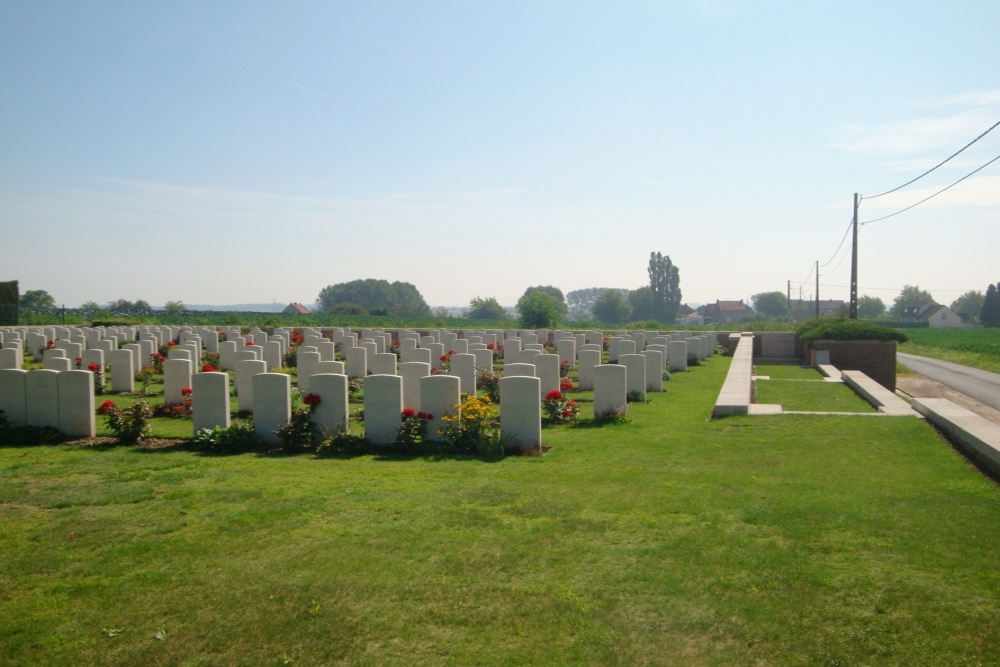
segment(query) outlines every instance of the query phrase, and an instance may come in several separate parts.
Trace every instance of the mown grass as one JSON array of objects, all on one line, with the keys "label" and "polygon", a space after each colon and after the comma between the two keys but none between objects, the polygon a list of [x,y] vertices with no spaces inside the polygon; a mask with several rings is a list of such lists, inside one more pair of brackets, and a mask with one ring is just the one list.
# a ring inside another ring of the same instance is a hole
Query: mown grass
[{"label": "mown grass", "polygon": [[821,380],[786,380],[772,379],[755,381],[756,402],[762,404],[780,404],[785,411],[852,412],[871,413],[877,412],[869,403],[860,397],[845,384],[828,382]]},{"label": "mown grass", "polygon": [[905,331],[911,341],[898,347],[899,352],[935,358],[993,372],[1000,373],[1000,328],[981,328],[977,329],[914,329]]},{"label": "mown grass", "polygon": [[962,460],[922,420],[808,416],[707,419],[729,362],[717,357],[667,382],[668,392],[632,406],[631,424],[593,428],[552,427],[543,432],[548,455],[491,461],[422,457],[205,456],[193,452],[69,446],[1,448],[0,460],[0,656],[11,665],[337,664],[400,665],[704,664],[996,664],[1000,639],[999,488]]}]

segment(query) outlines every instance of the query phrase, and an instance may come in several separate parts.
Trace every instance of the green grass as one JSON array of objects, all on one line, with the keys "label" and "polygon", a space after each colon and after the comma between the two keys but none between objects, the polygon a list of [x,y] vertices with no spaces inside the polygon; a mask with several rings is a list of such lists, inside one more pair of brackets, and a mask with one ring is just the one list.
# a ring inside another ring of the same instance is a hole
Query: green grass
[{"label": "green grass", "polygon": [[1000,373],[1000,328],[981,328],[977,329],[909,329],[905,331],[911,342],[898,346],[899,352],[935,358],[989,371]]},{"label": "green grass", "polygon": [[755,381],[756,402],[762,404],[778,404],[782,406],[783,411],[858,412],[878,412],[871,405],[843,383],[826,382],[822,380],[790,380],[773,379]]},{"label": "green grass", "polygon": [[472,459],[395,457],[209,456],[189,452],[68,446],[0,448],[0,660],[9,665],[273,665],[290,664],[435,665],[671,664],[700,665],[821,664],[996,664],[1000,639],[1000,489],[965,462],[922,420],[798,416],[707,419],[729,363],[718,356],[667,383],[668,392],[632,406],[632,424],[594,428],[555,427],[544,430],[547,456],[488,462]]},{"label": "green grass", "polygon": [[784,379],[791,380],[822,380],[822,376],[816,368],[786,364],[784,365],[755,365],[754,370],[756,375],[769,377],[774,380]]}]

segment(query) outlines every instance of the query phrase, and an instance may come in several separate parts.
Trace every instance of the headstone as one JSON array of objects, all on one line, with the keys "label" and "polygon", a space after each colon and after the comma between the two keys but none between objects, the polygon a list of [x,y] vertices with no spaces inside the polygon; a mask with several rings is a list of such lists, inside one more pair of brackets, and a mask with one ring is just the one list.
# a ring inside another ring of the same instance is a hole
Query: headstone
[{"label": "headstone", "polygon": [[576,343],[575,339],[562,339],[557,342],[557,352],[559,357],[560,365],[564,364],[568,364],[571,369],[575,368],[576,360]]},{"label": "headstone", "polygon": [[647,349],[641,354],[645,359],[645,392],[663,392],[663,356],[661,351],[657,350]]},{"label": "headstone", "polygon": [[501,408],[500,419],[501,433],[510,446],[532,448],[541,446],[541,423],[540,380],[534,377],[505,375],[499,382]]},{"label": "headstone", "polygon": [[627,369],[627,375],[626,386],[629,393],[635,392],[644,395],[646,386],[646,359],[642,354],[620,354],[618,363]]},{"label": "headstone", "polygon": [[451,356],[450,369],[450,375],[460,378],[460,394],[476,395],[476,359],[475,355],[466,353],[459,353]]},{"label": "headstone", "polygon": [[477,371],[486,371],[493,372],[494,354],[491,349],[476,349],[473,353],[475,357],[475,364]]},{"label": "headstone", "polygon": [[45,369],[28,371],[25,382],[26,412],[26,426],[59,428],[58,397],[58,378],[60,371]]},{"label": "headstone", "polygon": [[431,343],[426,346],[430,351],[431,358],[430,362],[433,368],[441,370],[446,349],[441,343]]},{"label": "headstone", "polygon": [[313,376],[310,376],[310,382],[312,377],[318,374],[331,374],[346,375],[346,368],[344,362],[334,361],[319,361],[314,367],[314,371]]},{"label": "headstone", "polygon": [[[252,403],[254,430],[261,442],[270,445],[279,444],[280,438],[275,431],[291,419],[290,396],[291,387],[289,376],[281,373],[260,372],[251,376],[253,398]],[[253,360],[239,363],[244,364],[258,364],[262,367],[267,367],[264,361]]]},{"label": "headstone", "polygon": [[0,351],[0,369],[20,369],[22,365],[21,360],[19,357],[18,350],[6,343],[5,345]]},{"label": "headstone", "polygon": [[425,363],[431,366],[431,350],[427,348],[413,348],[415,349],[401,350],[401,359],[403,363]]},{"label": "headstone", "polygon": [[131,393],[135,391],[135,369],[133,365],[133,354],[130,350],[124,349],[111,351],[107,355],[107,359],[111,369],[111,391],[116,392],[126,392]]},{"label": "headstone", "polygon": [[[348,377],[342,373],[318,373],[310,377],[310,392],[319,395],[322,402],[312,411],[310,420],[315,424],[320,437],[324,439],[347,431],[349,414],[348,409]],[[319,365],[341,362],[325,361]]]},{"label": "headstone", "polygon": [[425,437],[429,440],[442,440],[438,431],[443,430],[447,424],[443,419],[444,415],[455,416],[461,415],[459,405],[461,401],[460,390],[461,383],[459,378],[451,375],[432,375],[421,378],[420,382],[421,404],[421,410],[434,416],[428,422]]},{"label": "headstone", "polygon": [[504,377],[520,376],[536,377],[536,368],[534,364],[528,363],[516,363],[512,364],[505,364],[504,369]]},{"label": "headstone", "polygon": [[371,357],[370,370],[371,374],[388,375],[396,375],[397,356],[392,353],[377,353]]},{"label": "headstone", "polygon": [[671,340],[668,346],[668,357],[671,372],[682,371],[687,371],[688,359],[687,342],[683,340]]},{"label": "headstone", "polygon": [[181,390],[185,388],[191,388],[192,373],[190,360],[185,359],[168,359],[163,362],[164,404],[171,404],[182,403],[185,398]]},{"label": "headstone", "polygon": [[77,438],[90,438],[96,435],[94,388],[93,374],[86,370],[69,370],[58,374],[58,410],[59,430],[66,436]]},{"label": "headstone", "polygon": [[402,408],[402,377],[393,375],[373,375],[364,378],[364,421],[366,437],[375,445],[388,445],[396,440],[396,430],[401,418]]},{"label": "headstone", "polygon": [[235,356],[237,351],[237,344],[230,340],[221,342],[219,345],[220,363],[221,370],[232,370],[235,368],[236,360]]},{"label": "headstone", "polygon": [[53,357],[46,357],[43,363],[43,368],[45,369],[57,371],[65,371],[73,369],[75,363],[66,357],[51,356]]},{"label": "headstone", "polygon": [[346,349],[345,357],[346,361],[346,370],[349,378],[365,378],[368,374],[367,364],[368,354],[368,350],[363,347],[352,347]]},{"label": "headstone", "polygon": [[431,375],[431,367],[429,363],[419,362],[405,362],[399,365],[399,373],[402,378],[403,406],[413,409],[418,412],[422,410],[420,386],[420,378]]},{"label": "headstone", "polygon": [[0,369],[0,410],[3,410],[11,425],[18,428],[26,425],[27,415],[26,411],[27,405],[26,382],[27,370],[13,369]]},{"label": "headstone", "polygon": [[225,428],[230,427],[230,408],[229,375],[222,372],[204,372],[196,374],[192,377],[192,410],[193,434],[197,435],[202,430],[211,430],[217,426]]},{"label": "headstone", "polygon": [[297,355],[297,385],[300,392],[305,393],[310,391],[309,378],[316,372],[315,368],[321,361],[321,356],[319,352],[299,352]]},{"label": "headstone", "polygon": [[579,389],[585,391],[592,391],[594,388],[594,368],[601,364],[601,352],[594,350],[582,350],[579,354],[578,369]]},{"label": "headstone", "polygon": [[235,374],[235,383],[237,395],[237,405],[239,411],[252,411],[255,405],[254,401],[253,392],[254,387],[253,380],[254,375],[266,373],[266,361],[255,360],[245,360],[239,361],[236,365]]},{"label": "headstone", "polygon": [[268,372],[273,372],[282,366],[282,351],[281,338],[268,340],[262,347],[263,353],[263,359],[267,365]]},{"label": "headstone", "polygon": [[540,379],[540,398],[545,396],[552,390],[560,391],[560,373],[559,366],[560,360],[559,355],[553,354],[541,354],[536,356],[531,360],[534,364],[536,369],[535,375]]},{"label": "headstone", "polygon": [[627,373],[625,365],[615,364],[603,364],[594,367],[594,412],[595,418],[602,418],[610,413],[627,411]]}]

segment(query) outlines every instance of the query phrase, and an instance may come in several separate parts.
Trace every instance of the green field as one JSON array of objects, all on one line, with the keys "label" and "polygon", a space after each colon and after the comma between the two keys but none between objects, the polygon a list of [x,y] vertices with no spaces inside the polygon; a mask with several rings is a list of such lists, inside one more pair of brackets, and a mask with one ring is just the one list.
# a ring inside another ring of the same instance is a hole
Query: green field
[{"label": "green field", "polygon": [[310,454],[211,456],[178,449],[60,446],[0,448],[0,658],[4,665],[553,665],[557,664],[828,665],[996,664],[1000,655],[1000,489],[964,461],[921,419],[798,416],[707,419],[729,363],[718,356],[666,383],[669,390],[633,407],[631,424],[545,428],[548,455],[490,462],[466,458],[362,456],[318,460]]},{"label": "green field", "polygon": [[906,353],[932,357],[994,372],[1000,372],[1000,328],[979,328],[975,329],[908,329],[904,331],[911,341],[900,345],[898,351]]}]

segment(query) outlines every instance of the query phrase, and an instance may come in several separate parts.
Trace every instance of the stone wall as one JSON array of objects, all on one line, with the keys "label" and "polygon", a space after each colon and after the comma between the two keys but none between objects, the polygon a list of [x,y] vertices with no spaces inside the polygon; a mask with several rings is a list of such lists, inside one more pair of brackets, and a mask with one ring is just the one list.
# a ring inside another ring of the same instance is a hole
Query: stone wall
[{"label": "stone wall", "polygon": [[831,365],[842,371],[847,370],[856,370],[861,371],[887,389],[894,392],[896,388],[896,341],[846,341],[820,340],[813,341],[809,349],[804,350],[805,363],[810,366],[815,365],[815,351],[824,350],[829,352]]}]

